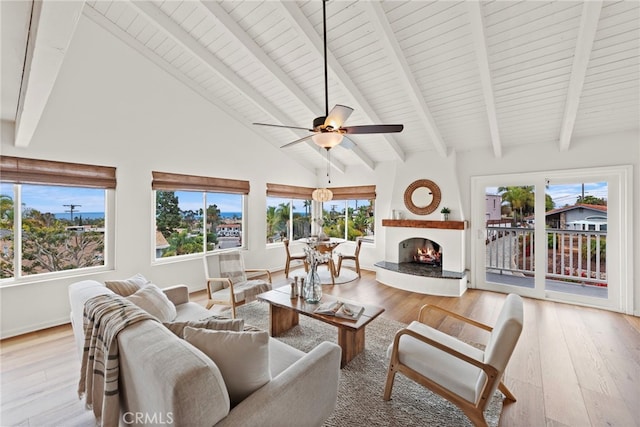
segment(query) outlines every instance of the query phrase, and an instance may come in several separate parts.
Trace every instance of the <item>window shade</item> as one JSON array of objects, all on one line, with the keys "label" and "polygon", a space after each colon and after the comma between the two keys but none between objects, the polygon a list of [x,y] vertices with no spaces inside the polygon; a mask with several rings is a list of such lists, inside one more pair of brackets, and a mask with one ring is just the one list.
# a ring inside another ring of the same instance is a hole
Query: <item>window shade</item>
[{"label": "window shade", "polygon": [[116,167],[111,167],[52,161],[5,156],[0,156],[0,177],[1,181],[23,184],[42,184],[111,189],[116,188]]},{"label": "window shade", "polygon": [[376,198],[376,189],[375,185],[370,185],[368,186],[337,187],[331,188],[328,189],[332,191],[333,195],[332,200],[370,200]]},{"label": "window shade", "polygon": [[267,183],[267,196],[272,197],[279,197],[295,199],[311,200],[314,188],[285,185]]},{"label": "window shade", "polygon": [[250,181],[187,175],[161,172],[153,171],[152,189],[169,191],[178,190],[188,190],[214,192],[220,192],[240,194],[249,194],[250,188]]}]

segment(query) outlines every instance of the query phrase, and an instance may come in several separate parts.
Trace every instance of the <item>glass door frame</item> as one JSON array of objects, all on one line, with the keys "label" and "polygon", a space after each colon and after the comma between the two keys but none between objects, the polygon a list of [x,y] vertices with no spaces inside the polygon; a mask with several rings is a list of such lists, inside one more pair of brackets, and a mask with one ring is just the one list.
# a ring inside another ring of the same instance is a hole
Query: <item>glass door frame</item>
[{"label": "glass door frame", "polygon": [[[522,296],[601,308],[628,313],[632,313],[633,293],[632,184],[632,166],[620,166],[510,174],[471,177],[471,225],[470,236],[471,258],[471,279],[470,288],[474,288],[506,293],[517,293]],[[608,210],[607,257],[608,299],[596,298],[560,292],[545,289],[547,254],[546,250],[535,250],[535,265],[544,267],[536,270],[533,289],[510,285],[486,282],[486,246],[485,242],[486,218],[486,187],[533,185],[535,194],[535,230],[534,248],[547,248],[545,218],[545,191],[547,183],[571,182],[594,182],[606,181],[608,185]]]}]

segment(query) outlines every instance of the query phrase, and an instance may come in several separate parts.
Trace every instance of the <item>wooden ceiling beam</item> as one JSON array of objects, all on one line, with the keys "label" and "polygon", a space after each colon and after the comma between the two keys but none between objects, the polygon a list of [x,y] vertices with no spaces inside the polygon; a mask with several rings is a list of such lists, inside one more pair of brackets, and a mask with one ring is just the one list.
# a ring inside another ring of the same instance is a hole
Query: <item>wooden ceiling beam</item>
[{"label": "wooden ceiling beam", "polygon": [[583,3],[583,7],[580,24],[572,66],[565,106],[559,138],[559,147],[560,151],[566,151],[569,149],[577,115],[581,96],[585,80],[591,52],[596,34],[602,6],[602,0],[587,1]]},{"label": "wooden ceiling beam", "polygon": [[34,1],[27,45],[27,49],[16,116],[14,143],[15,147],[28,147],[39,123],[58,76],[84,6],[84,1],[66,2]]},{"label": "wooden ceiling beam", "polygon": [[381,35],[380,40],[383,45],[387,57],[391,59],[390,63],[394,65],[399,76],[399,81],[404,87],[407,95],[411,101],[417,113],[425,127],[430,140],[437,152],[443,157],[447,157],[448,153],[448,148],[439,130],[424,98],[420,89],[394,33],[379,2],[370,1],[366,1],[361,3],[369,15],[372,23],[376,29]]},{"label": "wooden ceiling beam", "polygon": [[484,17],[482,10],[482,3],[478,1],[469,1],[467,4],[471,28],[471,35],[473,39],[477,62],[482,88],[494,155],[497,159],[502,157],[502,146],[497,115],[496,105],[487,48],[487,40],[485,28]]}]

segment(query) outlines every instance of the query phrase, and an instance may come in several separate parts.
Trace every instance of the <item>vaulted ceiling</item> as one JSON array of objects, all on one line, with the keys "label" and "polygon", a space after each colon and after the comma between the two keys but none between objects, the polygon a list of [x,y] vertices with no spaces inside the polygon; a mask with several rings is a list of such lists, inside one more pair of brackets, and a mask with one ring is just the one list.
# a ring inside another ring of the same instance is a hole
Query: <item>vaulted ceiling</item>
[{"label": "vaulted ceiling", "polygon": [[[446,156],[452,151],[491,150],[497,158],[517,144],[557,144],[558,150],[570,150],[572,141],[578,137],[638,129],[640,113],[640,1],[353,1],[331,0],[327,4],[329,108],[338,103],[355,108],[346,125],[402,123],[405,131],[395,134],[349,136],[354,145],[349,149],[339,146],[331,150],[331,162],[338,171],[357,164],[374,170],[377,163],[392,160],[402,161],[416,152],[431,151],[437,156]],[[75,19],[91,19],[203,97],[224,110],[263,137],[265,143],[279,147],[308,133],[304,131],[252,126],[253,122],[311,127],[314,118],[325,114],[321,0],[301,1],[89,1],[60,11],[62,2],[44,2],[38,24],[44,36],[72,40]],[[308,168],[324,168],[326,153],[309,141],[281,149]],[[21,100],[29,105],[29,91],[41,90],[39,86],[30,88],[23,80]],[[54,61],[53,70],[39,72],[55,77],[56,61],[62,61],[64,50]],[[44,55],[34,44],[33,58]],[[44,24],[57,23],[48,34]],[[25,108],[31,122],[35,113]]]}]

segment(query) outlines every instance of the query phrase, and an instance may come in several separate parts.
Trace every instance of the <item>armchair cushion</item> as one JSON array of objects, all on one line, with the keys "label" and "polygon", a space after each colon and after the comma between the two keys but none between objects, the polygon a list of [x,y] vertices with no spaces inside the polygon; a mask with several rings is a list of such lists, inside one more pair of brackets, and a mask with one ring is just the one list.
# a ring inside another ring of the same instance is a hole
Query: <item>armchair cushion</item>
[{"label": "armchair cushion", "polygon": [[[250,280],[237,283],[233,285],[234,294],[236,302],[246,301],[248,302],[255,299],[255,295],[265,292],[271,289],[271,285],[267,282],[260,279]],[[230,301],[230,288],[227,287],[211,293],[210,299],[218,301]]]},{"label": "armchair cushion", "polygon": [[173,321],[177,315],[176,307],[160,289],[155,285],[149,284],[125,298],[163,322]]},{"label": "armchair cushion", "polygon": [[[399,354],[400,362],[424,376],[429,378],[445,388],[454,392],[470,402],[476,402],[481,392],[486,376],[481,369],[466,362],[433,346],[424,343],[408,335],[400,337]],[[476,360],[483,361],[483,351],[453,337],[414,320],[407,328],[423,336],[443,344]],[[390,358],[394,344],[390,344],[387,354]]]},{"label": "armchair cushion", "polygon": [[140,289],[146,285],[152,283],[141,274],[139,273],[127,279],[117,280],[109,280],[105,281],[106,287],[112,291],[124,297],[130,296]]},{"label": "armchair cushion", "polygon": [[244,332],[216,331],[184,327],[184,339],[196,347],[212,359],[219,368],[227,388],[232,406],[238,403],[271,380],[269,361],[269,335],[267,331],[255,332]]}]

